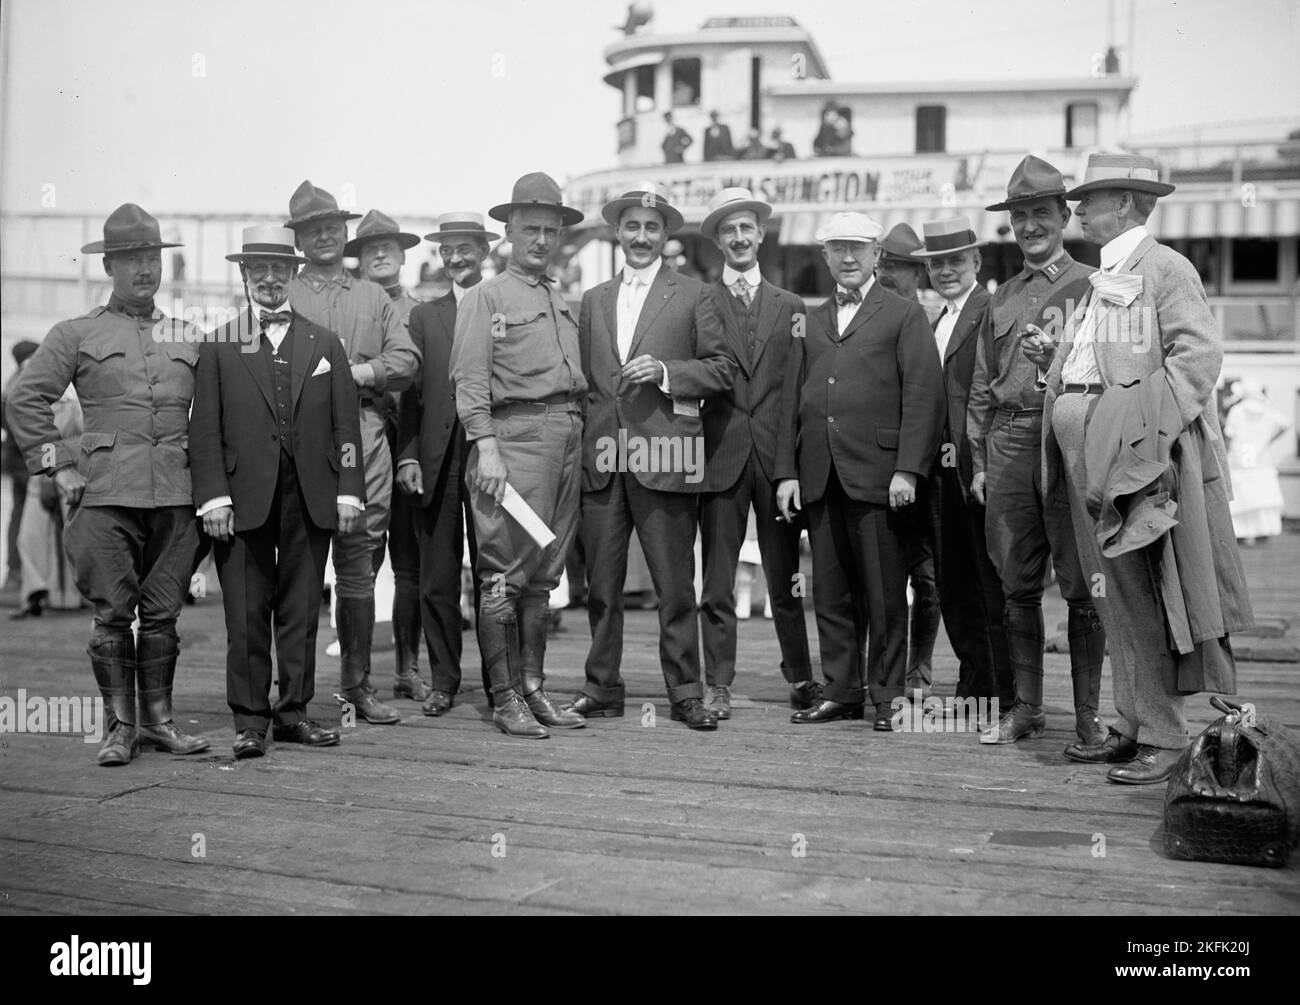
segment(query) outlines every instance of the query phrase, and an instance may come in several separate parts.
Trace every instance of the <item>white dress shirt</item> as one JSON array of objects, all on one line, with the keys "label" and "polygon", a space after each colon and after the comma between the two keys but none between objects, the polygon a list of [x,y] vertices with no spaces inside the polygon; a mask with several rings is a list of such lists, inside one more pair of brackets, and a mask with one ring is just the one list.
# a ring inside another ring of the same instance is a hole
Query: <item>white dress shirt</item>
[{"label": "white dress shirt", "polygon": [[[847,303],[841,306],[837,305],[837,325],[839,334],[843,334],[849,324],[861,306],[861,301],[857,303]],[[860,289],[862,302],[876,281],[873,274]],[[835,292],[847,294],[851,292],[837,283]]]},{"label": "white dress shirt", "polygon": [[944,359],[947,347],[959,316],[971,294],[975,286],[974,281],[956,300],[945,300],[946,307],[937,324],[935,331],[935,337],[941,364]]},{"label": "white dress shirt", "polygon": [[[661,257],[649,265],[640,269],[632,269],[625,265],[622,271],[616,312],[617,338],[620,363],[627,364],[638,321],[647,299],[649,290],[663,265]],[[660,388],[665,394],[669,393],[669,386],[667,368],[663,366],[664,374]]]},{"label": "white dress shirt", "polygon": [[453,281],[451,287],[455,303],[458,307],[468,292],[469,288],[461,286],[460,284]]},{"label": "white dress shirt", "polygon": [[[1089,304],[1074,340],[1070,354],[1063,364],[1061,372],[1061,383],[1098,384],[1103,383],[1094,349],[1098,317],[1102,300],[1094,292],[1090,297]],[[1148,234],[1144,226],[1140,225],[1121,234],[1102,247],[1100,255],[1102,273],[1115,273]]]},{"label": "white dress shirt", "polygon": [[750,291],[750,302],[751,304],[762,279],[759,267],[756,263],[743,273],[734,270],[729,264],[724,266],[722,277],[722,281],[727,290],[734,296],[734,285],[739,279],[744,279]]}]

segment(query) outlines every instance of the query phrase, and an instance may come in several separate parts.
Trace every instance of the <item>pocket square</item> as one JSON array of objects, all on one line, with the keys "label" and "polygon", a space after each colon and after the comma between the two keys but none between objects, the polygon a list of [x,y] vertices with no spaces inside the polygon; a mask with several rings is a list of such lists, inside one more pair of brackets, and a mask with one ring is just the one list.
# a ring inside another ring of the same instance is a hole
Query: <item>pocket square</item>
[{"label": "pocket square", "polygon": [[329,359],[321,358],[311,376],[313,377],[330,372],[331,370],[331,366],[328,360]]}]

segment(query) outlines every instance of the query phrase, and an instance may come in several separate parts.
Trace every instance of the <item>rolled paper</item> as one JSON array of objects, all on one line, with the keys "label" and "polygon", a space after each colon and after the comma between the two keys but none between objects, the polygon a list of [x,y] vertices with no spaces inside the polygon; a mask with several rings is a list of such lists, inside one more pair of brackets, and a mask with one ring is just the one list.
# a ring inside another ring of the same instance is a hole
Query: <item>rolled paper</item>
[{"label": "rolled paper", "polygon": [[545,548],[556,540],[556,536],[525,500],[508,482],[505,489],[502,505],[508,514],[530,535],[540,548]]}]

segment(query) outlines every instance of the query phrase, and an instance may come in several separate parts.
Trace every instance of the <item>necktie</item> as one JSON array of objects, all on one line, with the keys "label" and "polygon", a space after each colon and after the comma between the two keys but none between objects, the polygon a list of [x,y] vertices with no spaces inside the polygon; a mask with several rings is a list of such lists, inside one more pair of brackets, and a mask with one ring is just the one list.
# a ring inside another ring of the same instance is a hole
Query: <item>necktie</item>
[{"label": "necktie", "polygon": [[862,299],[861,291],[858,288],[847,292],[837,290],[835,294],[836,303],[839,307],[843,307],[851,303],[860,303]]},{"label": "necktie", "polygon": [[740,276],[732,285],[731,289],[734,296],[747,308],[751,305],[751,288],[744,277]]},{"label": "necktie", "polygon": [[1128,307],[1142,291],[1142,276],[1122,273],[1109,273],[1102,271],[1096,271],[1088,278],[1099,297],[1106,303],[1115,306]]},{"label": "necktie", "polygon": [[625,362],[630,351],[636,324],[636,308],[638,292],[645,285],[638,274],[632,272],[623,284],[624,293],[623,306],[619,320],[617,334],[618,346],[621,360]]},{"label": "necktie", "polygon": [[262,311],[259,316],[261,329],[264,333],[269,326],[276,324],[287,324],[291,323],[292,314],[288,311]]}]

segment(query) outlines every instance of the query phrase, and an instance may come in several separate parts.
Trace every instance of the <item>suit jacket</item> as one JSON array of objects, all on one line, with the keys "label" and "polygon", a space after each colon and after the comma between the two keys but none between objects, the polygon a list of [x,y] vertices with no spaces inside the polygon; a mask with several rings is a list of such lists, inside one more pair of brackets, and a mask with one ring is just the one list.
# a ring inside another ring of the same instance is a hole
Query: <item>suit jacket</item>
[{"label": "suit jacket", "polygon": [[[943,464],[945,445],[951,443],[956,447],[955,456],[963,497],[969,499],[973,468],[971,443],[967,431],[967,411],[979,342],[979,334],[987,322],[987,315],[991,298],[987,291],[977,283],[971,291],[958,317],[946,347],[943,362],[943,380],[947,406],[938,463]],[[937,329],[942,313],[932,324],[932,331]]]},{"label": "suit jacket", "polygon": [[[703,161],[728,160],[734,156],[733,142],[729,127],[719,123],[716,127],[711,125],[704,131],[703,150]],[[717,132],[716,137],[714,133],[715,127]]]},{"label": "suit jacket", "polygon": [[433,502],[433,494],[443,462],[454,437],[464,438],[465,434],[457,416],[454,389],[450,376],[450,360],[456,321],[456,304],[454,293],[450,291],[443,297],[414,307],[409,316],[409,334],[424,362],[417,383],[403,393],[400,407],[397,440],[398,462],[414,459],[420,462],[424,487],[420,505],[427,506]]},{"label": "suit jacket", "polygon": [[731,487],[743,472],[751,451],[755,452],[764,475],[771,481],[775,476],[778,432],[781,424],[781,394],[795,339],[796,315],[802,324],[804,304],[797,296],[763,279],[756,291],[757,322],[752,332],[747,330],[735,296],[719,280],[710,287],[729,351],[739,364],[732,387],[705,402],[702,414],[707,458],[705,483],[707,492],[721,492]]},{"label": "suit jacket", "polygon": [[[267,521],[278,476],[281,451],[274,389],[264,356],[254,350],[262,336],[250,310],[210,334],[200,347],[190,434],[190,457],[196,506],[222,496],[232,497],[236,532],[258,528]],[[295,313],[285,338],[292,341],[291,394],[294,403],[291,436],[298,481],[312,522],[321,529],[337,528],[337,496],[350,495],[365,500],[365,481],[357,393],[347,356],[337,335]],[[316,372],[327,361],[328,371]]]},{"label": "suit jacket", "polygon": [[[673,444],[684,453],[704,439],[699,403],[731,388],[738,365],[727,348],[718,309],[706,284],[661,267],[648,292],[633,335],[628,360],[647,353],[665,365],[671,394],[666,396],[656,384],[632,384],[618,378],[617,303],[622,274],[587,291],[582,298],[579,319],[579,340],[582,364],[588,385],[583,446],[583,491],[597,491],[607,486],[612,473],[602,459],[609,457],[610,445],[620,443],[620,430],[649,444]],[[634,471],[639,483],[658,491],[703,492],[703,478],[691,482],[689,470]]]},{"label": "suit jacket", "polygon": [[806,337],[796,339],[782,394],[783,421],[777,452],[777,479],[799,478],[803,503],[816,502],[824,494],[832,463],[847,494],[854,500],[886,506],[890,480],[897,470],[925,477],[932,468],[944,420],[943,378],[933,335],[920,304],[898,297],[875,281],[842,336],[838,334],[836,304],[832,297],[807,315]]}]

